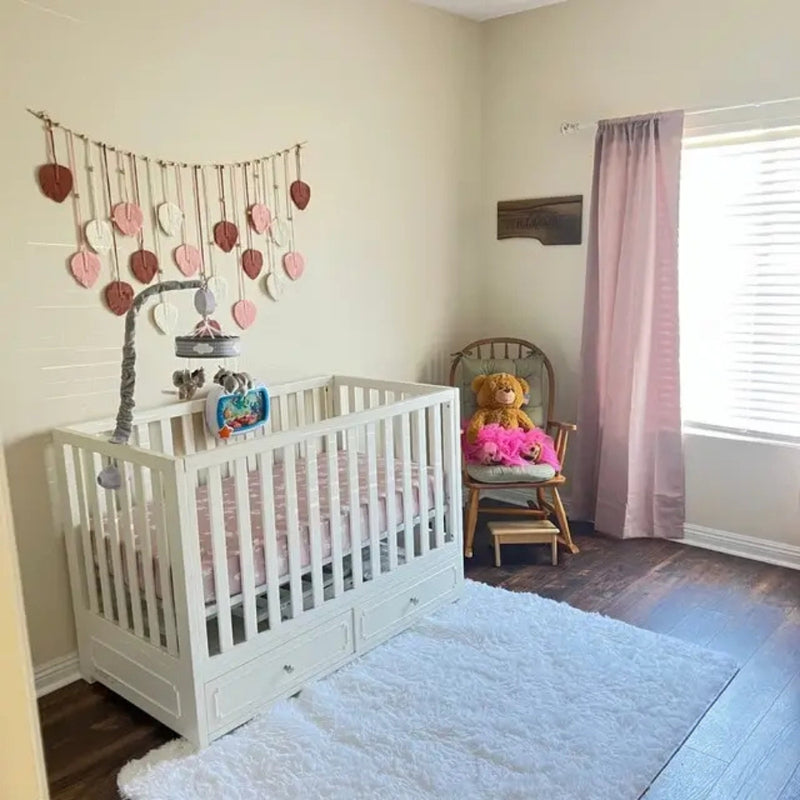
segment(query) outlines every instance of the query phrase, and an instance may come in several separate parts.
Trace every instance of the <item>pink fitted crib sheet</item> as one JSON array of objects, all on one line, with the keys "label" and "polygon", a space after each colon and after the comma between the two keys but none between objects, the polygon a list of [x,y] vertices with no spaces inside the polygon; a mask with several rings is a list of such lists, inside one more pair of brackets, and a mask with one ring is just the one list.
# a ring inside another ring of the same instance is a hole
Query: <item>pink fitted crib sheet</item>
[{"label": "pink fitted crib sheet", "polygon": [[[242,589],[235,477],[222,478],[222,496],[226,543],[227,567],[230,596],[238,595]],[[213,603],[216,598],[208,488],[204,485],[196,488],[196,499],[205,603]],[[282,583],[289,575],[288,528],[284,464],[280,461],[273,466],[273,487],[279,579]],[[253,557],[256,587],[263,586],[266,581],[266,570],[259,470],[250,470],[248,474],[250,517],[253,546]],[[297,459],[296,464],[296,477],[301,569],[309,568],[311,561],[306,466],[304,459]],[[329,477],[327,456],[321,455],[317,462],[319,495],[321,547],[323,562],[331,558],[331,524],[328,489]],[[349,554],[351,545],[351,516],[349,504],[349,482],[347,453],[341,450],[337,456],[343,554]],[[368,467],[366,454],[358,453],[359,514],[362,544],[369,543]],[[378,456],[377,463],[378,524],[381,538],[386,538],[387,527],[386,461]],[[155,538],[155,520],[151,503],[147,505],[148,522],[153,550],[154,581],[156,593],[160,596],[159,561]],[[395,504],[398,526],[403,520],[402,463],[395,460]],[[144,588],[144,544],[134,528],[133,535],[140,591]],[[420,472],[418,464],[412,462],[412,510],[415,517],[420,513]],[[428,486],[428,512],[434,508],[434,478],[432,468],[426,470]],[[108,548],[109,570],[113,568]]]}]

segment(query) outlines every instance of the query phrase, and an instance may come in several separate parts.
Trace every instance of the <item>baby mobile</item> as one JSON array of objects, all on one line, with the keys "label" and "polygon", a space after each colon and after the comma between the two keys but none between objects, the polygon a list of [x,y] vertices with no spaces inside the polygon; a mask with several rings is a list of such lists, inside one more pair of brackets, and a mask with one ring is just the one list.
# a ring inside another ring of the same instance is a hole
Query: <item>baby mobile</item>
[{"label": "baby mobile", "polygon": [[[68,260],[68,270],[80,288],[91,289],[107,275],[101,294],[107,309],[120,317],[128,314],[138,293],[134,286],[153,286],[158,297],[151,319],[161,334],[172,334],[178,323],[178,308],[163,297],[169,271],[174,268],[181,277],[196,279],[221,303],[229,298],[231,316],[238,327],[246,330],[256,321],[257,309],[250,287],[264,274],[260,289],[276,302],[283,294],[285,277],[296,283],[304,273],[307,262],[297,246],[295,217],[309,206],[312,190],[303,179],[301,157],[305,142],[252,160],[223,164],[192,164],[146,157],[94,140],[51,119],[45,112],[27,110],[44,123],[46,162],[37,169],[37,181],[44,196],[60,204],[70,196],[77,248]],[[229,297],[225,270],[235,281],[235,296]]]}]

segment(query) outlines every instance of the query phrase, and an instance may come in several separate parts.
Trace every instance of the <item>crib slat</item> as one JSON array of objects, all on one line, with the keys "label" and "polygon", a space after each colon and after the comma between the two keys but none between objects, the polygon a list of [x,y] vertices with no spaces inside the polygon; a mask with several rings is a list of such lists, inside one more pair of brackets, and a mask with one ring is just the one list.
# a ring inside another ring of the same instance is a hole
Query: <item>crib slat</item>
[{"label": "crib slat", "polygon": [[93,553],[92,536],[89,515],[87,508],[87,497],[84,487],[84,460],[88,454],[73,445],[72,450],[77,495],[79,504],[79,511],[84,568],[90,611],[95,614],[99,614],[99,608],[95,567],[93,561]]},{"label": "crib slat", "polygon": [[455,532],[459,527],[456,515],[461,513],[461,506],[457,496],[460,479],[460,453],[457,444],[457,410],[452,402],[446,402],[444,406],[443,416],[444,438],[444,452],[445,456],[447,492],[446,491],[447,507],[446,541],[453,541],[455,537]]},{"label": "crib slat", "polygon": [[284,477],[286,496],[287,534],[290,594],[292,613],[292,619],[297,619],[303,612],[302,583],[298,498],[297,491],[297,475],[296,454],[294,444],[283,447],[284,461]]},{"label": "crib slat", "polygon": [[366,429],[367,453],[368,499],[368,509],[370,552],[372,573],[373,580],[380,575],[381,570],[380,547],[380,518],[378,502],[378,489],[376,443],[376,431],[374,423],[369,423]]},{"label": "crib slat", "polygon": [[339,597],[344,593],[343,574],[342,534],[338,452],[336,434],[328,434],[325,438],[325,445],[328,469],[328,504],[331,545],[331,551],[334,597]]},{"label": "crib slat", "polygon": [[295,393],[296,404],[297,408],[297,426],[301,427],[305,426],[306,422],[305,395],[305,391],[302,390]]},{"label": "crib slat", "polygon": [[442,422],[441,405],[438,403],[431,408],[432,448],[432,454],[431,458],[434,474],[434,502],[435,514],[434,518],[435,544],[436,549],[442,547],[444,543],[444,488],[442,454]]},{"label": "crib slat", "polygon": [[159,424],[162,450],[165,454],[172,456],[174,455],[174,446],[171,419],[167,418],[168,419],[161,419]]},{"label": "crib slat", "polygon": [[267,453],[259,453],[257,457],[260,482],[260,486],[262,517],[262,529],[264,540],[264,548],[266,587],[268,607],[268,619],[270,631],[276,631],[281,621],[278,560],[277,541],[277,531],[275,515],[275,506],[272,452]]},{"label": "crib slat", "polygon": [[322,569],[321,524],[320,518],[319,479],[317,456],[315,442],[306,439],[305,446],[306,485],[307,493],[308,523],[311,569],[313,608],[318,608],[324,603],[324,590]]},{"label": "crib slat", "polygon": [[220,467],[213,465],[208,467],[208,490],[214,579],[220,651],[224,653],[231,649],[233,645],[227,558],[227,552],[222,490],[222,477]]},{"label": "crib slat", "polygon": [[142,610],[137,563],[137,551],[134,545],[133,534],[133,519],[130,486],[131,474],[131,465],[127,462],[122,462],[122,483],[120,491],[122,535],[125,551],[125,564],[132,611],[133,629],[136,636],[143,637],[144,633]]},{"label": "crib slat", "polygon": [[106,516],[109,534],[108,539],[111,550],[112,572],[111,576],[116,601],[117,615],[120,626],[127,630],[129,629],[127,602],[122,564],[119,523],[116,506],[116,493],[110,490],[104,490]]},{"label": "crib slat", "polygon": [[170,655],[177,655],[177,641],[173,591],[171,579],[171,557],[167,534],[165,514],[166,506],[166,500],[163,487],[163,476],[161,472],[152,469],[151,474],[153,489],[153,506],[152,510],[155,520],[155,536],[160,588],[167,648]]},{"label": "crib slat", "polygon": [[194,419],[192,415],[186,414],[181,417],[181,426],[184,448],[184,454],[189,455],[194,454],[196,451],[194,432]]},{"label": "crib slat", "polygon": [[100,468],[100,459],[98,454],[86,452],[87,457],[84,461],[85,471],[85,480],[91,510],[90,515],[95,551],[96,568],[100,578],[103,616],[110,621],[114,621],[112,602],[111,598],[103,512],[101,505],[96,478]]},{"label": "crib slat", "polygon": [[355,385],[348,385],[348,413],[353,413],[357,410],[356,397],[356,389]]},{"label": "crib slat", "polygon": [[284,394],[279,397],[280,419],[280,431],[286,431],[291,428],[290,413],[288,401],[288,397]]},{"label": "crib slat", "polygon": [[253,559],[253,547],[247,459],[238,459],[235,463],[236,501],[237,525],[239,542],[240,564],[244,616],[245,640],[250,641],[257,633],[257,626],[255,600],[255,573]]},{"label": "crib slat", "polygon": [[410,414],[403,414],[401,418],[401,452],[403,487],[403,537],[405,553],[405,564],[415,557],[414,546],[414,524],[413,501],[412,468],[411,447]]},{"label": "crib slat", "polygon": [[139,465],[134,465],[134,492],[135,496],[134,519],[134,526],[138,543],[138,548],[142,561],[142,569],[145,588],[145,599],[149,638],[152,644],[161,647],[160,627],[156,595],[154,586],[152,541],[147,497],[145,493],[145,481],[144,468]]},{"label": "crib slat", "polygon": [[389,570],[394,571],[398,565],[397,542],[397,495],[395,479],[395,472],[396,466],[394,456],[394,418],[387,418],[384,423],[385,488],[386,496],[386,513],[388,542]]},{"label": "crib slat", "polygon": [[418,471],[418,483],[420,534],[420,553],[423,557],[429,551],[429,513],[426,436],[426,412],[424,408],[415,412],[416,444],[416,456]]},{"label": "crib slat", "polygon": [[349,524],[352,576],[353,588],[358,589],[363,581],[361,515],[360,501],[357,432],[356,428],[349,428],[346,433],[347,441]]}]

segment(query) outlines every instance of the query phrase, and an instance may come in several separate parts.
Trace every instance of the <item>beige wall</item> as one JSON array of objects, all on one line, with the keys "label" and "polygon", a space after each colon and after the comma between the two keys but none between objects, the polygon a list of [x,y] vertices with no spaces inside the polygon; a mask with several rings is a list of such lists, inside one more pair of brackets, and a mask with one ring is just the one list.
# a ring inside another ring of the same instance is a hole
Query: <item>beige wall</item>
[{"label": "beige wall", "polygon": [[[234,160],[308,139],[303,175],[313,187],[312,205],[298,223],[298,241],[308,260],[307,273],[277,306],[255,289],[260,319],[245,337],[247,369],[271,382],[284,377],[340,371],[406,379],[440,379],[443,359],[475,324],[480,114],[480,30],[477,24],[397,0],[171,0],[143,0],[127,4],[97,0],[48,0],[44,4],[81,20],[73,22],[16,2],[4,2],[0,11],[0,74],[4,133],[0,215],[3,247],[0,316],[3,331],[0,403],[34,660],[38,664],[73,650],[75,644],[63,544],[52,529],[43,448],[50,426],[106,415],[114,411],[122,322],[103,309],[97,291],[80,290],[65,272],[65,259],[74,249],[70,208],[47,201],[37,191],[33,169],[44,160],[43,140],[38,122],[24,112],[25,105],[47,110],[52,116],[107,141],[142,152],[193,161]],[[169,341],[143,323],[139,339],[139,398],[142,405],[162,403],[175,362]],[[183,298],[183,326],[194,323]],[[232,256],[224,269],[234,276]]]},{"label": "beige wall", "polygon": [[[486,54],[484,85],[484,222],[487,331],[510,331],[537,341],[553,356],[562,384],[559,411],[563,419],[575,416],[585,258],[585,247],[545,247],[527,240],[496,241],[493,217],[496,200],[583,193],[588,207],[594,134],[587,132],[562,138],[558,128],[562,121],[580,121],[673,108],[708,107],[791,97],[798,95],[800,6],[795,0],[706,0],[570,0],[563,4],[495,21],[484,26]],[[688,522],[743,534],[800,544],[800,449],[691,436],[686,441]]]}]

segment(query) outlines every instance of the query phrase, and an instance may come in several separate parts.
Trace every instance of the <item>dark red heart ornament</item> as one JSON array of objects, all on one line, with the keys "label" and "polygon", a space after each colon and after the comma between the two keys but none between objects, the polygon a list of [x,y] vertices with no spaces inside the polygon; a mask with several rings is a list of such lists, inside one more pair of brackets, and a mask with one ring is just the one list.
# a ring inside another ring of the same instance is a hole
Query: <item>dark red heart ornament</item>
[{"label": "dark red heart ornament", "polygon": [[309,203],[311,195],[311,189],[309,185],[301,180],[295,180],[290,187],[290,195],[296,207],[300,210],[305,210]]},{"label": "dark red heart ornament", "polygon": [[242,255],[242,268],[249,278],[255,280],[261,272],[264,261],[262,253],[254,249],[246,249]]},{"label": "dark red heart ornament", "polygon": [[227,221],[221,221],[216,224],[213,231],[214,239],[218,246],[226,253],[231,251],[238,241],[238,229],[234,223]]},{"label": "dark red heart ornament", "polygon": [[107,285],[104,291],[106,302],[110,310],[115,314],[119,316],[126,314],[133,304],[134,295],[134,291],[131,285],[126,282],[120,281],[113,281]]},{"label": "dark red heart ornament", "polygon": [[141,282],[145,284],[149,284],[158,272],[158,261],[156,255],[152,252],[144,249],[140,249],[132,253],[130,257],[130,268],[135,277]]},{"label": "dark red heart ornament", "polygon": [[39,167],[37,175],[39,184],[42,191],[48,198],[60,203],[64,201],[71,191],[73,186],[73,177],[71,171],[65,166],[54,163],[48,163]]}]

